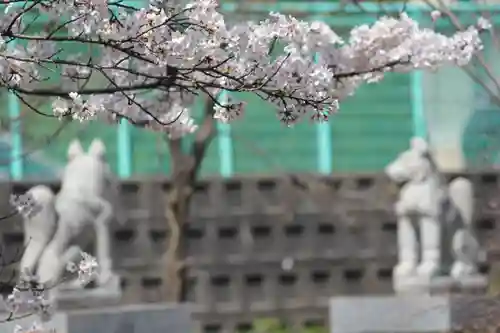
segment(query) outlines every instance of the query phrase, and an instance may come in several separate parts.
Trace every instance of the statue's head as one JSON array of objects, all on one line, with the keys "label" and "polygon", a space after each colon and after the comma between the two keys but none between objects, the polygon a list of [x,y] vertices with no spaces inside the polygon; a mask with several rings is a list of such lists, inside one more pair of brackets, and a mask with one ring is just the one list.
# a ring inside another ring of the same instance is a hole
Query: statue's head
[{"label": "statue's head", "polygon": [[397,158],[390,164],[386,167],[385,172],[394,182],[418,181],[422,181],[433,171],[433,164],[431,159],[429,146],[425,140],[418,137],[411,138],[409,149],[399,154]]},{"label": "statue's head", "polygon": [[71,161],[78,157],[85,156],[89,156],[103,160],[105,156],[106,150],[104,143],[99,139],[94,139],[91,143],[87,152],[84,151],[80,142],[78,139],[75,139],[70,142],[68,149],[68,160]]},{"label": "statue's head", "polygon": [[108,174],[108,166],[105,160],[106,149],[103,143],[100,139],[94,139],[86,152],[78,140],[73,140],[68,147],[68,162],[61,177],[63,187],[82,192],[84,189],[88,193],[96,193],[100,191]]}]

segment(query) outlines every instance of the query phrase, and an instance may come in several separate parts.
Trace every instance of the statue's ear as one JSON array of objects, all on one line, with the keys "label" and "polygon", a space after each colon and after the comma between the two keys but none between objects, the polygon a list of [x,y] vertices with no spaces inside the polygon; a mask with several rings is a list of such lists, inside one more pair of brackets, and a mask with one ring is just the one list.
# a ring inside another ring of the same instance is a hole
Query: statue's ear
[{"label": "statue's ear", "polygon": [[413,137],[415,138],[412,138],[410,143],[411,149],[416,151],[422,154],[426,154],[429,153],[429,147],[427,142],[422,138],[418,137]]},{"label": "statue's ear", "polygon": [[77,139],[75,139],[70,142],[67,153],[68,159],[71,160],[78,156],[83,155],[84,153],[83,149],[79,140]]},{"label": "statue's ear", "polygon": [[99,139],[94,139],[91,143],[89,149],[88,148],[88,153],[89,155],[97,157],[101,159],[104,158],[106,151],[106,149],[104,143]]}]

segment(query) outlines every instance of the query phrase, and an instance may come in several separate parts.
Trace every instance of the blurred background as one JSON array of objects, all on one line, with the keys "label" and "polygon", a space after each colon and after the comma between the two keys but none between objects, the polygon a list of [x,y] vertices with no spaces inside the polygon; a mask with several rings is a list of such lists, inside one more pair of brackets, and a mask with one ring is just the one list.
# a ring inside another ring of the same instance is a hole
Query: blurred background
[{"label": "blurred background", "polygon": [[[217,124],[216,134],[203,159],[182,231],[183,260],[186,266],[182,296],[178,300],[196,303],[195,316],[204,332],[247,331],[258,318],[277,320],[294,326],[326,331],[328,324],[327,308],[330,297],[340,295],[392,294],[391,273],[396,260],[396,220],[392,212],[395,193],[382,173],[383,168],[400,152],[407,149],[411,136],[421,136],[428,139],[441,169],[449,175],[466,174],[475,182],[478,208],[476,224],[482,242],[488,249],[488,257],[481,267],[482,272],[493,274],[500,251],[495,243],[498,214],[498,176],[496,168],[500,160],[500,108],[485,86],[499,96],[500,90],[488,73],[499,78],[500,62],[497,40],[486,37],[484,55],[488,70],[475,59],[469,68],[472,75],[459,68],[444,68],[435,72],[391,73],[381,82],[363,86],[356,94],[341,102],[341,111],[326,124],[303,123],[288,129],[280,123],[271,105],[250,94],[237,94],[229,97],[248,101],[246,117],[229,125]],[[167,143],[160,134],[134,127],[126,122],[113,126],[95,122],[85,123],[73,122],[62,127],[60,122],[34,113],[6,92],[1,95],[0,169],[5,187],[20,193],[33,184],[46,183],[58,188],[58,177],[67,160],[67,147],[71,139],[80,138],[85,148],[95,138],[103,139],[107,149],[107,160],[121,181],[120,213],[127,222],[113,225],[114,264],[121,277],[125,303],[163,302],[168,288],[165,278],[164,256],[169,242],[169,227],[164,216],[165,197],[172,185],[170,174],[173,166]],[[221,9],[228,21],[261,20],[270,11],[288,13],[305,20],[323,20],[343,37],[355,26],[373,22],[382,15],[397,15],[403,8],[423,25],[450,34],[458,29],[446,18],[434,23],[430,16],[431,6],[419,2],[365,1],[354,3],[339,1],[221,1]],[[500,5],[493,0],[487,2],[446,2],[464,25],[474,23],[480,15],[488,15],[497,29],[500,18]],[[4,245],[13,246],[22,242],[22,229],[13,220],[2,225]],[[50,113],[50,101],[33,98],[31,103]],[[204,103],[201,97],[193,112],[202,120]],[[182,139],[182,147],[189,147],[192,137]],[[58,84],[56,78],[47,84]]]}]

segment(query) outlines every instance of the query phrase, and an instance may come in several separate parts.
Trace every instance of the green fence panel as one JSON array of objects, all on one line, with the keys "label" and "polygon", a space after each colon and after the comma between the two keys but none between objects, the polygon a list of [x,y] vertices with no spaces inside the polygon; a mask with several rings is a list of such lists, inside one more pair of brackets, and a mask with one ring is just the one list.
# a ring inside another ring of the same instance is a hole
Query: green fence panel
[{"label": "green fence panel", "polygon": [[171,169],[169,151],[163,136],[159,133],[153,132],[149,130],[133,127],[131,130],[132,154],[132,173],[137,176],[143,175],[162,174],[168,173]]},{"label": "green fence panel", "polygon": [[316,128],[306,121],[289,128],[279,122],[274,106],[251,93],[235,94],[236,98],[248,102],[247,111],[243,119],[232,123],[232,135],[234,151],[235,174],[248,173],[306,172],[313,172],[317,169],[316,164]]},{"label": "green fence panel", "polygon": [[[164,133],[154,132],[150,130],[134,127],[132,130],[132,170],[134,175],[168,174],[171,170],[171,159]],[[219,157],[215,138],[211,144],[202,163],[201,172],[201,176],[206,176],[218,174],[219,170]],[[196,101],[192,109],[192,113],[197,123],[201,122],[203,115],[204,99],[200,97]],[[189,148],[194,139],[194,135],[187,135],[183,140],[183,146],[185,150]]]},{"label": "green fence panel", "polygon": [[343,101],[339,114],[332,118],[331,122],[332,126],[333,165],[334,171],[349,172],[378,171],[382,169],[394,156],[407,147],[409,139],[412,135],[412,121],[410,91],[410,79],[408,75],[400,74],[389,74],[383,82],[362,86],[354,96]]}]

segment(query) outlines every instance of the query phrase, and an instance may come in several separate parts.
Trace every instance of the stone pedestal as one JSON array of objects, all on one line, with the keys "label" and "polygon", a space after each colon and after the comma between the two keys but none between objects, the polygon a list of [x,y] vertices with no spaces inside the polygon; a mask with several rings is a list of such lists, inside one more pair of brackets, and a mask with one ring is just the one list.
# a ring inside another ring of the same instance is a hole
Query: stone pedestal
[{"label": "stone pedestal", "polygon": [[[191,313],[187,305],[156,304],[154,305],[142,305],[120,306],[79,310],[57,312],[51,320],[43,325],[47,332],[64,333],[153,333],[195,333],[196,329],[194,323],[191,319]],[[10,322],[0,324],[0,333],[13,333],[15,325],[20,325],[24,328],[30,328],[34,320],[38,320],[37,316],[32,316]]]},{"label": "stone pedestal", "polygon": [[54,297],[57,301],[57,307],[63,309],[78,309],[91,308],[97,306],[108,306],[117,305],[121,298],[122,294],[120,283],[120,277],[114,274],[107,283],[101,286],[83,289],[65,288],[64,285],[58,286],[58,288],[54,290]]},{"label": "stone pedestal", "polygon": [[417,276],[413,277],[408,277],[404,279],[394,279],[394,290],[399,294],[407,293],[416,294],[451,294],[449,293],[458,294],[463,294],[472,295],[470,294],[482,295],[486,292],[488,285],[487,277],[482,275],[467,276],[459,280],[456,280],[449,276],[443,276],[435,277],[430,280],[423,279]]},{"label": "stone pedestal", "polygon": [[470,332],[488,332],[487,328],[498,327],[500,323],[500,298],[468,295],[459,296],[451,295],[426,295],[409,294],[405,295],[362,297],[336,297],[331,300],[329,305],[330,327],[330,333],[404,333],[431,332],[440,333],[453,331]]},{"label": "stone pedestal", "polygon": [[[57,309],[68,310],[91,309],[96,307],[115,306],[119,305],[122,296],[122,292],[120,282],[120,276],[114,275],[105,285],[91,288],[70,288],[62,284],[53,289],[45,291],[47,299],[52,299]],[[4,302],[0,302],[0,314],[7,312]]]}]

